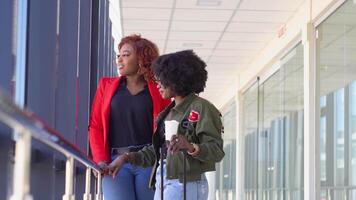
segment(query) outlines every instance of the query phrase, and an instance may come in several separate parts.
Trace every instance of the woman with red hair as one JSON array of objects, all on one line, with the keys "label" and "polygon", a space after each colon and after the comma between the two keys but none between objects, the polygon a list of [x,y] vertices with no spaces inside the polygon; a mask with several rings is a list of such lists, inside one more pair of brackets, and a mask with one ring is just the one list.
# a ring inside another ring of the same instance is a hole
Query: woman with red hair
[{"label": "woman with red hair", "polygon": [[107,176],[106,172],[108,164],[117,157],[123,154],[138,151],[150,145],[152,141],[152,137],[155,127],[154,122],[157,116],[170,102],[170,100],[163,100],[158,91],[151,69],[151,64],[159,55],[157,46],[150,41],[138,35],[132,35],[123,38],[119,44],[119,54],[116,59],[116,64],[118,69],[119,77],[111,78],[102,78],[97,89],[92,108],[89,124],[89,132],[90,144],[93,160],[103,169],[103,192],[105,200],[109,200],[113,199],[120,200],[153,199],[154,191],[148,188],[150,175],[152,168],[145,168],[134,166],[129,163],[125,164],[120,172],[115,177]]}]

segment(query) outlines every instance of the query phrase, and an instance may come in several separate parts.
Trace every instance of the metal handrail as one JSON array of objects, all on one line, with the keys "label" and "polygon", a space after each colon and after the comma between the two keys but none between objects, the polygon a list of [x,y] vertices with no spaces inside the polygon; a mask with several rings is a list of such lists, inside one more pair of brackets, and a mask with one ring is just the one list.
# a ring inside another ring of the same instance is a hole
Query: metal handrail
[{"label": "metal handrail", "polygon": [[261,193],[262,191],[262,200],[266,200],[270,199],[268,196],[273,193],[273,194],[277,194],[279,196],[283,199],[287,199],[287,200],[291,199],[292,196],[294,192],[302,191],[305,189],[301,188],[292,187],[294,188],[287,188],[279,187],[277,188],[272,188],[254,189],[245,189],[245,193],[246,197],[247,200],[254,200],[253,196],[254,197],[257,198],[257,194]]},{"label": "metal handrail", "polygon": [[332,192],[333,191],[340,191],[340,189],[343,193],[342,192],[343,198],[345,200],[346,200],[348,195],[348,191],[355,190],[356,190],[356,186],[322,186],[320,190],[322,191],[326,191],[326,196],[327,200],[331,200]]},{"label": "metal handrail", "polygon": [[[83,152],[74,145],[68,141],[60,134],[56,131],[52,129],[43,122],[30,111],[19,107],[0,89],[0,121],[2,122],[14,130],[14,137],[16,144],[14,174],[14,190],[11,199],[17,200],[32,199],[32,197],[29,192],[29,174],[30,162],[31,138],[33,138],[40,141],[54,149],[62,153],[67,157],[66,172],[66,184],[65,191],[66,193],[63,197],[63,199],[74,199],[73,188],[73,182],[74,160],[76,160],[87,167],[86,180],[86,194],[84,194],[84,199],[90,199],[90,182],[91,172],[92,168],[95,172],[100,172],[98,165]],[[101,199],[101,175],[98,173],[98,190],[96,195],[96,199]]]},{"label": "metal handrail", "polygon": [[343,189],[352,190],[356,190],[356,186],[321,186],[321,188],[320,186],[321,190],[345,190]]}]

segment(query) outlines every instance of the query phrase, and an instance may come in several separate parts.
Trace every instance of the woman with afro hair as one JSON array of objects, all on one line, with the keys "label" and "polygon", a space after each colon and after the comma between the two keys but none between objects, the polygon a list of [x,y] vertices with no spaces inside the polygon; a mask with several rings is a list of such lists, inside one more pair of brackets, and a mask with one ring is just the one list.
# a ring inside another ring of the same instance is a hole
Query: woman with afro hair
[{"label": "woman with afro hair", "polygon": [[106,77],[101,79],[93,103],[89,124],[89,132],[90,146],[93,159],[101,168],[104,176],[102,181],[104,200],[146,200],[153,199],[154,195],[154,190],[149,189],[148,185],[152,168],[146,168],[134,166],[129,163],[123,165],[122,170],[116,176],[112,177],[107,174],[109,163],[117,157],[126,153],[138,151],[146,146],[151,145],[152,137],[155,127],[154,121],[159,113],[171,102],[169,99],[165,100],[160,96],[151,67],[152,61],[159,56],[158,49],[155,44],[139,35],[133,35],[122,38],[118,46],[119,50],[116,61],[119,77]]},{"label": "woman with afro hair", "polygon": [[[187,50],[160,56],[152,65],[154,74],[158,85],[159,92],[164,99],[174,98],[174,101],[160,113],[156,121],[157,128],[153,136],[153,140],[152,145],[137,152],[133,152],[120,156],[109,165],[109,173],[115,175],[122,167],[126,163],[142,166],[153,166],[151,178],[150,182],[150,186],[156,188],[154,200],[161,200],[161,191],[162,187],[160,179],[162,172],[164,177],[163,194],[165,199],[176,200],[181,200],[183,193],[183,151],[187,151],[186,162],[187,200],[204,200],[208,198],[208,184],[205,176],[205,172],[210,171],[215,171],[215,163],[220,162],[224,156],[223,146],[223,142],[221,134],[223,129],[219,111],[212,103],[196,95],[204,90],[207,78],[206,64],[191,50]],[[174,120],[179,123],[177,133],[170,138],[166,138],[165,127],[165,121],[170,121]]]}]

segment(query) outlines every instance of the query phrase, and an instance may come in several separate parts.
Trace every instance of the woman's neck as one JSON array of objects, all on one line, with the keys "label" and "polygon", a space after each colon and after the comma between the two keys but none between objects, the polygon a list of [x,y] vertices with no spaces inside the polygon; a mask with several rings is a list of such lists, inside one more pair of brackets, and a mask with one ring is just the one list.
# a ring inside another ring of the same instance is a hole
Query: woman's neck
[{"label": "woman's neck", "polygon": [[126,82],[128,86],[138,86],[145,85],[146,83],[146,82],[142,75],[140,75],[136,74],[138,75],[126,76],[126,81],[128,82]]},{"label": "woman's neck", "polygon": [[176,96],[174,97],[175,105],[179,105],[184,99],[186,97],[180,96]]}]

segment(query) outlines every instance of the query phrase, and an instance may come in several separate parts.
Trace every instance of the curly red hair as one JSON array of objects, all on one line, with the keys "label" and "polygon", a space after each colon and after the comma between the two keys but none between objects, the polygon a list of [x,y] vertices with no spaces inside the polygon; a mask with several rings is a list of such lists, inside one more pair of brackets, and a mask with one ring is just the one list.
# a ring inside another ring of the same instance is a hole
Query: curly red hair
[{"label": "curly red hair", "polygon": [[152,63],[159,55],[159,51],[157,45],[150,41],[146,39],[141,37],[141,35],[136,34],[132,34],[134,35],[127,36],[121,39],[121,40],[118,46],[119,50],[125,44],[130,44],[133,48],[135,51],[138,60],[139,68],[139,73],[143,75],[146,81],[152,81],[154,80],[154,76],[151,67]]}]

